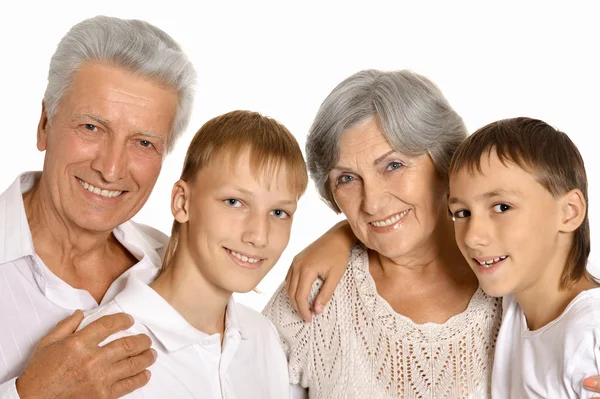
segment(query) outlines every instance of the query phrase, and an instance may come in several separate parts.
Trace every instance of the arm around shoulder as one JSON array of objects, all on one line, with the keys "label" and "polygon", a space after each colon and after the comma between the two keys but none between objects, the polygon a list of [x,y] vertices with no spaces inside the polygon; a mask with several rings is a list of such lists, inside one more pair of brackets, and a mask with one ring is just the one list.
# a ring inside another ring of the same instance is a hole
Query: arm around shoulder
[{"label": "arm around shoulder", "polygon": [[348,258],[351,250],[357,240],[348,222],[343,219],[297,255],[294,259],[286,277],[286,289],[292,304],[305,321],[311,321],[312,317],[309,297],[309,293],[313,284],[318,277],[324,280],[324,284],[312,301],[312,308],[316,314],[321,313],[331,298],[339,282],[346,271]]}]

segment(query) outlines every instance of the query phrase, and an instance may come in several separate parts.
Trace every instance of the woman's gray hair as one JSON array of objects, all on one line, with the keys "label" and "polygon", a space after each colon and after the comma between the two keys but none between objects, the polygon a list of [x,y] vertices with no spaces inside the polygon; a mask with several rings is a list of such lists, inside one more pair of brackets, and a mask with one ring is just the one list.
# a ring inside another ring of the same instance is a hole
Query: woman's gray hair
[{"label": "woman's gray hair", "polygon": [[382,132],[394,150],[408,156],[417,156],[428,152],[440,176],[447,178],[451,158],[459,144],[467,137],[467,130],[462,119],[452,108],[437,86],[425,77],[408,70],[393,71],[363,70],[344,80],[329,94],[322,104],[309,131],[306,144],[307,162],[310,174],[322,199],[337,213],[341,211],[335,202],[329,180],[329,174],[338,162],[339,156],[339,140],[344,131],[374,116],[377,120]]},{"label": "woman's gray hair", "polygon": [[44,100],[48,120],[51,124],[58,109],[60,101],[68,90],[75,72],[86,62],[98,62],[122,68],[152,79],[176,91],[178,95],[178,105],[174,121],[167,142],[167,153],[172,150],[175,143],[187,127],[191,116],[196,78],[195,69],[178,44],[170,36],[160,29],[144,21],[138,20],[126,20],[104,16],[97,16],[78,23],[62,38],[51,60]]}]

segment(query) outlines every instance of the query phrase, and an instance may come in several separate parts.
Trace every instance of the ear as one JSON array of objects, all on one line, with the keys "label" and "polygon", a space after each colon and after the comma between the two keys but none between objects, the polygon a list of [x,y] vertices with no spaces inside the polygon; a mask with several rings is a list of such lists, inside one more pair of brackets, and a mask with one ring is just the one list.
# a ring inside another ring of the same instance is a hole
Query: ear
[{"label": "ear", "polygon": [[177,222],[182,223],[186,223],[189,219],[189,208],[190,186],[184,181],[180,179],[174,185],[172,190],[171,203],[171,210],[174,217]]},{"label": "ear", "polygon": [[559,231],[567,233],[575,231],[582,223],[586,215],[587,206],[582,192],[578,189],[573,189],[563,196],[561,202],[561,218]]},{"label": "ear", "polygon": [[40,118],[38,125],[37,134],[37,147],[39,151],[45,151],[47,148],[47,130],[49,126],[48,119],[45,107],[44,101],[42,101],[42,110]]}]

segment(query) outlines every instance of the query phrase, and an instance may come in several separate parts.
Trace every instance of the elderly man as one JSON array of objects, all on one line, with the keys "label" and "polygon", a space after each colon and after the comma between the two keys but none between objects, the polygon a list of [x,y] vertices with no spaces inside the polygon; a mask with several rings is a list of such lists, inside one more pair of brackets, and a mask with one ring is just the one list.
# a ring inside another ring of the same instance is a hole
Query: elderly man
[{"label": "elderly man", "polygon": [[163,160],[187,125],[191,112],[195,71],[177,43],[163,31],[143,21],[96,17],[75,25],[60,42],[52,59],[37,134],[37,148],[45,153],[43,172],[21,174],[0,197],[0,398],[102,398],[122,396],[146,384],[150,376],[146,368],[153,364],[156,354],[150,348],[150,338],[144,335],[120,339],[102,347],[97,345],[110,335],[133,325],[131,318],[124,314],[107,316],[76,332],[84,312],[110,300],[122,289],[126,276],[133,273],[148,282],[152,281],[159,267],[166,237],[156,230],[130,221],[146,201],[157,180]]}]

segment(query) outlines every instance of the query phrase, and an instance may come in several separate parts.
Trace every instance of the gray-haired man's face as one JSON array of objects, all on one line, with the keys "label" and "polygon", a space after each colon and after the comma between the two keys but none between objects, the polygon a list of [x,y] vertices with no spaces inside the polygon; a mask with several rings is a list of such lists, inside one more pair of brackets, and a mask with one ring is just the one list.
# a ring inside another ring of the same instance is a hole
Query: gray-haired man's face
[{"label": "gray-haired man's face", "polygon": [[57,211],[60,218],[81,228],[92,231],[110,231],[136,214],[147,200],[157,180],[166,148],[166,139],[174,120],[177,106],[177,93],[150,80],[121,69],[98,64],[86,64],[76,72],[69,90],[62,99],[52,123],[48,124],[44,110],[38,130],[38,149],[46,151],[41,188],[45,194],[42,198]]}]

